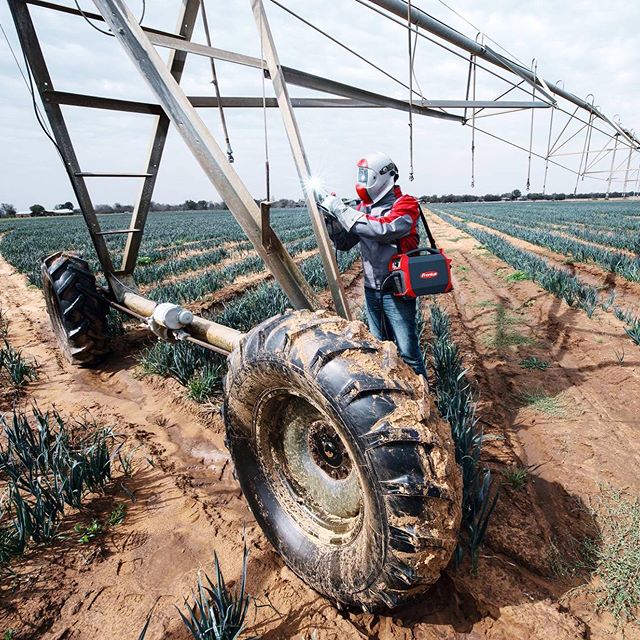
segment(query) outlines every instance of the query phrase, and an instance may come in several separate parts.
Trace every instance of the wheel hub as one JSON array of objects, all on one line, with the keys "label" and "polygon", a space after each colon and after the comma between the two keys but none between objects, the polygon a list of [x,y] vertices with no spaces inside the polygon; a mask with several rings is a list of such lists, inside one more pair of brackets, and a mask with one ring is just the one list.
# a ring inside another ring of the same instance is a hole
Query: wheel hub
[{"label": "wheel hub", "polygon": [[336,480],[343,480],[348,477],[352,467],[351,460],[339,436],[331,426],[323,421],[315,421],[309,426],[308,443],[311,457],[315,464],[332,478]]},{"label": "wheel hub", "polygon": [[256,435],[275,490],[290,507],[290,512],[304,528],[309,529],[315,536],[333,544],[346,544],[359,530],[363,514],[362,488],[358,470],[339,427],[316,407],[300,396],[279,390],[263,398],[257,413]]}]

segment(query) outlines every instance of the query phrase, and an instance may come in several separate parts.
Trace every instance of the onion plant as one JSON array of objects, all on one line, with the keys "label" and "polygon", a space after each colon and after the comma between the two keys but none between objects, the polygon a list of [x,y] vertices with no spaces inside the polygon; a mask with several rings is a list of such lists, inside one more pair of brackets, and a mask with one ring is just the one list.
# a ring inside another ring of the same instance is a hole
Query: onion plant
[{"label": "onion plant", "polygon": [[[452,339],[449,316],[435,303],[430,306],[431,320],[431,335],[427,342],[424,357],[431,364],[437,406],[440,412],[450,425],[455,447],[456,460],[461,469],[463,482],[462,519],[459,542],[455,555],[456,564],[461,562],[466,550],[470,554],[473,571],[477,569],[479,551],[484,539],[490,518],[497,501],[498,491],[493,489],[493,481],[490,470],[483,467],[480,459],[484,436],[476,412],[476,397],[466,374],[458,347]],[[422,336],[426,333],[426,324],[419,308],[417,321]]]},{"label": "onion plant", "polygon": [[215,583],[206,575],[198,577],[197,588],[192,595],[192,602],[184,601],[185,612],[179,609],[180,617],[194,640],[237,640],[243,632],[246,617],[251,600],[250,596],[246,592],[246,585],[248,550],[245,542],[243,557],[242,573],[239,587],[235,591],[230,590],[224,579],[217,554],[214,554]]},{"label": "onion plant", "polygon": [[30,381],[37,379],[37,372],[36,367],[25,359],[20,351],[11,346],[8,341],[4,338],[4,347],[0,347],[0,378],[5,377],[12,386],[17,389],[24,387]]},{"label": "onion plant", "polygon": [[82,439],[72,438],[72,430],[57,411],[43,413],[35,407],[31,417],[15,408],[9,420],[0,415],[0,427],[4,435],[0,447],[0,477],[6,482],[7,492],[0,516],[0,565],[10,557],[22,552],[30,540],[36,543],[44,543],[55,537],[66,507],[82,508],[83,500],[88,493],[102,492],[111,478],[111,462],[114,455],[114,436],[110,430],[98,428],[94,423],[81,425],[90,430],[90,435]]}]

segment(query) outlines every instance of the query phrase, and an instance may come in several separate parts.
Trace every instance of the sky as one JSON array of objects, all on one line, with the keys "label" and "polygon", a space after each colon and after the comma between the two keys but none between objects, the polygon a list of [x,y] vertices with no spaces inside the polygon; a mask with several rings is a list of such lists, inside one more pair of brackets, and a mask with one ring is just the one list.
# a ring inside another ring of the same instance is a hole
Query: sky
[{"label": "sky", "polygon": [[[623,0],[535,0],[525,3],[514,0],[446,0],[413,0],[413,4],[473,38],[481,30],[486,43],[495,48],[492,39],[529,67],[535,57],[538,73],[549,82],[562,81],[566,89],[583,98],[592,93],[603,112],[640,132],[640,3]],[[531,111],[479,118],[476,125],[526,148],[520,151],[477,131],[475,138],[475,188],[471,188],[471,127],[422,116],[414,115],[414,182],[408,182],[409,162],[408,113],[383,109],[352,110],[302,109],[295,111],[314,175],[320,176],[328,189],[346,197],[354,197],[355,164],[366,152],[379,150],[390,154],[400,169],[402,187],[415,195],[453,193],[499,193],[517,188],[526,193]],[[75,198],[58,155],[36,123],[29,94],[4,38],[0,38],[0,141],[3,150],[0,177],[0,200],[24,209],[36,202],[48,207]],[[154,96],[115,39],[98,33],[80,18],[32,6],[31,10],[54,84],[58,90],[154,102]],[[407,32],[402,25],[393,24],[355,0],[279,0],[405,84],[409,76]],[[294,19],[269,0],[264,0],[282,64],[400,99],[408,99],[408,90]],[[64,107],[64,112],[83,171],[144,172],[153,116]],[[220,200],[219,195],[173,128],[164,153],[153,200],[178,204],[186,199]],[[263,113],[260,109],[227,109],[226,113],[235,160],[234,167],[256,199],[265,197]],[[416,50],[415,85],[427,99],[464,99],[469,63],[419,37]],[[248,0],[205,0],[215,46],[259,57],[260,43]],[[303,197],[279,112],[270,108],[266,118],[273,197]],[[216,63],[223,96],[262,96],[260,71],[220,62]],[[96,178],[87,180],[94,203],[134,203],[140,186],[140,179]],[[182,82],[187,95],[213,96],[210,69],[206,58],[189,56]],[[180,0],[148,0],[144,25],[173,31]],[[587,132],[576,121],[569,123],[559,143],[570,140],[557,152],[575,154],[555,158],[577,169]],[[551,109],[535,111],[533,126],[533,151],[544,156],[548,144]],[[546,191],[574,191],[576,175],[550,165]],[[578,183],[578,191],[605,191],[610,159],[605,159],[591,170],[600,170]],[[493,99],[508,86],[479,69],[476,90],[478,99]],[[0,22],[21,62],[21,52],[7,3],[0,3]],[[545,160],[533,157],[530,170],[530,190],[543,191]],[[217,109],[199,111],[219,143],[223,144]],[[554,139],[569,120],[555,110]],[[634,188],[640,159],[634,154],[628,189]],[[304,89],[289,88],[293,97],[320,95]],[[531,100],[525,91],[513,91],[508,99]],[[618,150],[616,166],[625,166],[626,150]],[[618,172],[611,188],[622,188],[624,172]],[[139,14],[142,0],[127,0],[133,12]],[[193,41],[206,42],[199,21]],[[85,10],[95,10],[90,0],[79,0]],[[594,135],[593,150],[607,146]],[[58,0],[72,7],[73,0]]]}]

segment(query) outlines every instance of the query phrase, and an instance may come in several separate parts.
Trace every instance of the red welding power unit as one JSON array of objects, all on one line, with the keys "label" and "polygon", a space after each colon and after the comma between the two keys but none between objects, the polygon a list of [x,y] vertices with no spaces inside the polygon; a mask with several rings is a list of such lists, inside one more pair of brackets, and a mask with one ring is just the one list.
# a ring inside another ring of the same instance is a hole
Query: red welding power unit
[{"label": "red welding power unit", "polygon": [[415,249],[404,254],[398,254],[392,257],[389,264],[390,275],[389,279],[393,284],[394,295],[410,299],[425,295],[444,293],[451,291],[453,287],[450,267],[451,262],[442,249],[428,247]]}]

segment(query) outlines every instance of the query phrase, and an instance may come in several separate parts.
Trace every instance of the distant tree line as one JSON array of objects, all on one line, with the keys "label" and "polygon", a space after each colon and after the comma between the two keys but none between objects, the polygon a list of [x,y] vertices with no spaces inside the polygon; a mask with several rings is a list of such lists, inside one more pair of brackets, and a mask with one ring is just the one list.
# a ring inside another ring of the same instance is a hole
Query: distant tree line
[{"label": "distant tree line", "polygon": [[[603,199],[607,198],[607,192],[578,193],[574,194],[557,193],[547,194],[531,192],[523,196],[519,189],[514,189],[513,191],[500,194],[473,195],[469,194],[460,195],[450,194],[440,196],[436,195],[429,196],[425,194],[418,199],[422,202],[429,203],[448,203],[471,202],[490,202],[524,200],[530,201],[549,200],[557,200],[555,201],[578,199]],[[636,191],[623,192],[615,191],[608,194],[608,198],[622,198],[637,195]]]},{"label": "distant tree line", "polygon": [[[0,217],[15,217],[17,213],[16,207],[10,203],[0,203]],[[51,210],[46,209],[45,207],[39,204],[34,204],[29,207],[32,217],[40,217],[48,215],[51,215]],[[79,209],[74,209],[73,203],[69,201],[54,205],[53,211],[61,211],[63,210],[78,213]]]},{"label": "distant tree line", "polygon": [[[490,202],[523,200],[530,201],[548,200],[599,199],[607,198],[606,192],[596,192],[571,194],[559,193],[545,194],[531,192],[523,196],[519,188],[500,194],[473,195],[469,194],[423,195],[418,199],[422,202],[429,203]],[[166,204],[151,201],[150,211],[156,212],[169,211],[221,211],[229,209],[224,201],[216,202],[204,200],[188,200],[178,204]],[[126,213],[133,211],[133,205],[117,203],[112,204],[99,204],[94,207],[96,213],[101,214]],[[304,208],[306,204],[303,199],[297,200],[282,198],[272,202],[272,209]],[[0,203],[0,217],[15,217],[17,212],[15,206],[10,203]],[[28,208],[34,217],[47,215],[47,210],[41,204],[35,204]],[[68,209],[80,214],[80,209],[75,208],[72,202],[68,201],[54,206],[54,210]],[[621,198],[638,195],[635,191],[623,192],[615,191],[609,193],[608,198]],[[254,200],[259,205],[260,200]]]}]

